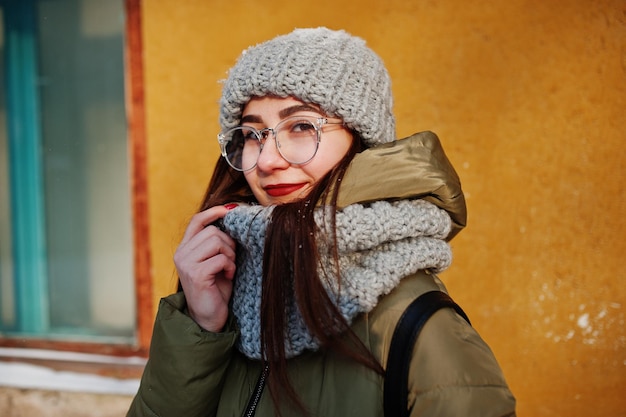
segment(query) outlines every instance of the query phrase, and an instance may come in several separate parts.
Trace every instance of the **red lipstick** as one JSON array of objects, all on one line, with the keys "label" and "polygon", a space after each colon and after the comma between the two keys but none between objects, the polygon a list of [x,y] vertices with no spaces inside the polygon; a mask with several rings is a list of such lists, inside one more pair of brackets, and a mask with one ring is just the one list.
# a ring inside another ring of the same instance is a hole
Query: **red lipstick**
[{"label": "red lipstick", "polygon": [[297,184],[274,184],[263,187],[267,194],[273,197],[279,197],[287,195],[292,193],[300,189],[306,185],[306,183],[301,183]]}]

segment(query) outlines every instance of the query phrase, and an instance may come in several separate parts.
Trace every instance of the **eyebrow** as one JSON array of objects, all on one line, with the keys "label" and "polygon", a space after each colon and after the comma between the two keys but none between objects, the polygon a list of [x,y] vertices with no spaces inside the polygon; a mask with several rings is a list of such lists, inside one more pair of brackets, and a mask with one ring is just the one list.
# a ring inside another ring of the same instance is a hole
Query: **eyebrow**
[{"label": "eyebrow", "polygon": [[307,104],[299,104],[292,106],[288,107],[279,111],[279,117],[284,118],[288,117],[296,113],[306,111],[312,112],[321,113],[319,109],[311,105]]},{"label": "eyebrow", "polygon": [[[322,115],[321,111],[318,108],[308,104],[297,104],[280,110],[278,114],[281,119],[283,119],[299,112],[305,112],[305,111],[318,113],[318,114]],[[246,123],[262,123],[262,118],[257,115],[246,115],[241,118],[240,124]]]}]

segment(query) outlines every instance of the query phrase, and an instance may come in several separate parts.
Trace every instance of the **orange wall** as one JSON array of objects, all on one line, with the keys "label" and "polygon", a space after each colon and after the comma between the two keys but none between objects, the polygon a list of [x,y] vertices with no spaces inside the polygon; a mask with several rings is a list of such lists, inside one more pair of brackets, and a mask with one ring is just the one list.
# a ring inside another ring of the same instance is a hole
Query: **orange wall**
[{"label": "orange wall", "polygon": [[519,416],[621,416],[626,414],[626,333],[624,329],[626,294],[623,265],[626,200],[624,193],[626,82],[626,7],[623,0],[499,1],[322,0],[306,5],[280,1],[143,0],[149,162],[149,195],[155,300],[171,291],[175,281],[171,258],[187,220],[199,202],[216,158],[217,106],[220,93],[219,83],[243,48],[299,26],[325,26],[344,29],[363,37],[384,59],[393,78],[399,136],[427,129],[438,133],[462,179],[469,207],[469,227],[454,240],[455,263],[442,277],[495,352],[518,399]]}]

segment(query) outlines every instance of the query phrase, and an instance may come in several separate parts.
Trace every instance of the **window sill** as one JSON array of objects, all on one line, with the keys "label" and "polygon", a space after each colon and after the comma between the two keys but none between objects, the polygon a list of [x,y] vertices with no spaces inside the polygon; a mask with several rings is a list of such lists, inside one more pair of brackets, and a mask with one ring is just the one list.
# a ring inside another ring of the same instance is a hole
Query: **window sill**
[{"label": "window sill", "polygon": [[118,357],[101,355],[33,349],[0,348],[0,386],[28,389],[34,389],[109,394],[134,395],[139,387],[140,376],[146,361],[143,357]]}]

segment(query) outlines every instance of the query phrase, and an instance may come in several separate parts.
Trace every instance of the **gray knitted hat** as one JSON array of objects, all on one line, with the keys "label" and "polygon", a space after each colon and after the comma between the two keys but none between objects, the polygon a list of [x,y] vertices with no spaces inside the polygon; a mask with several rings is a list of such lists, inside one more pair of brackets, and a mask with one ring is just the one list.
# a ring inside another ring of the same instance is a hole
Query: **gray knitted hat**
[{"label": "gray knitted hat", "polygon": [[299,29],[245,50],[229,74],[224,84],[220,106],[220,129],[225,130],[239,125],[243,107],[251,98],[272,95],[283,97],[292,96],[304,102],[316,104],[328,115],[342,118],[347,127],[357,132],[369,147],[395,140],[395,119],[392,111],[393,101],[390,78],[381,58],[366,45],[364,40],[342,31],[336,31],[325,28]]}]

